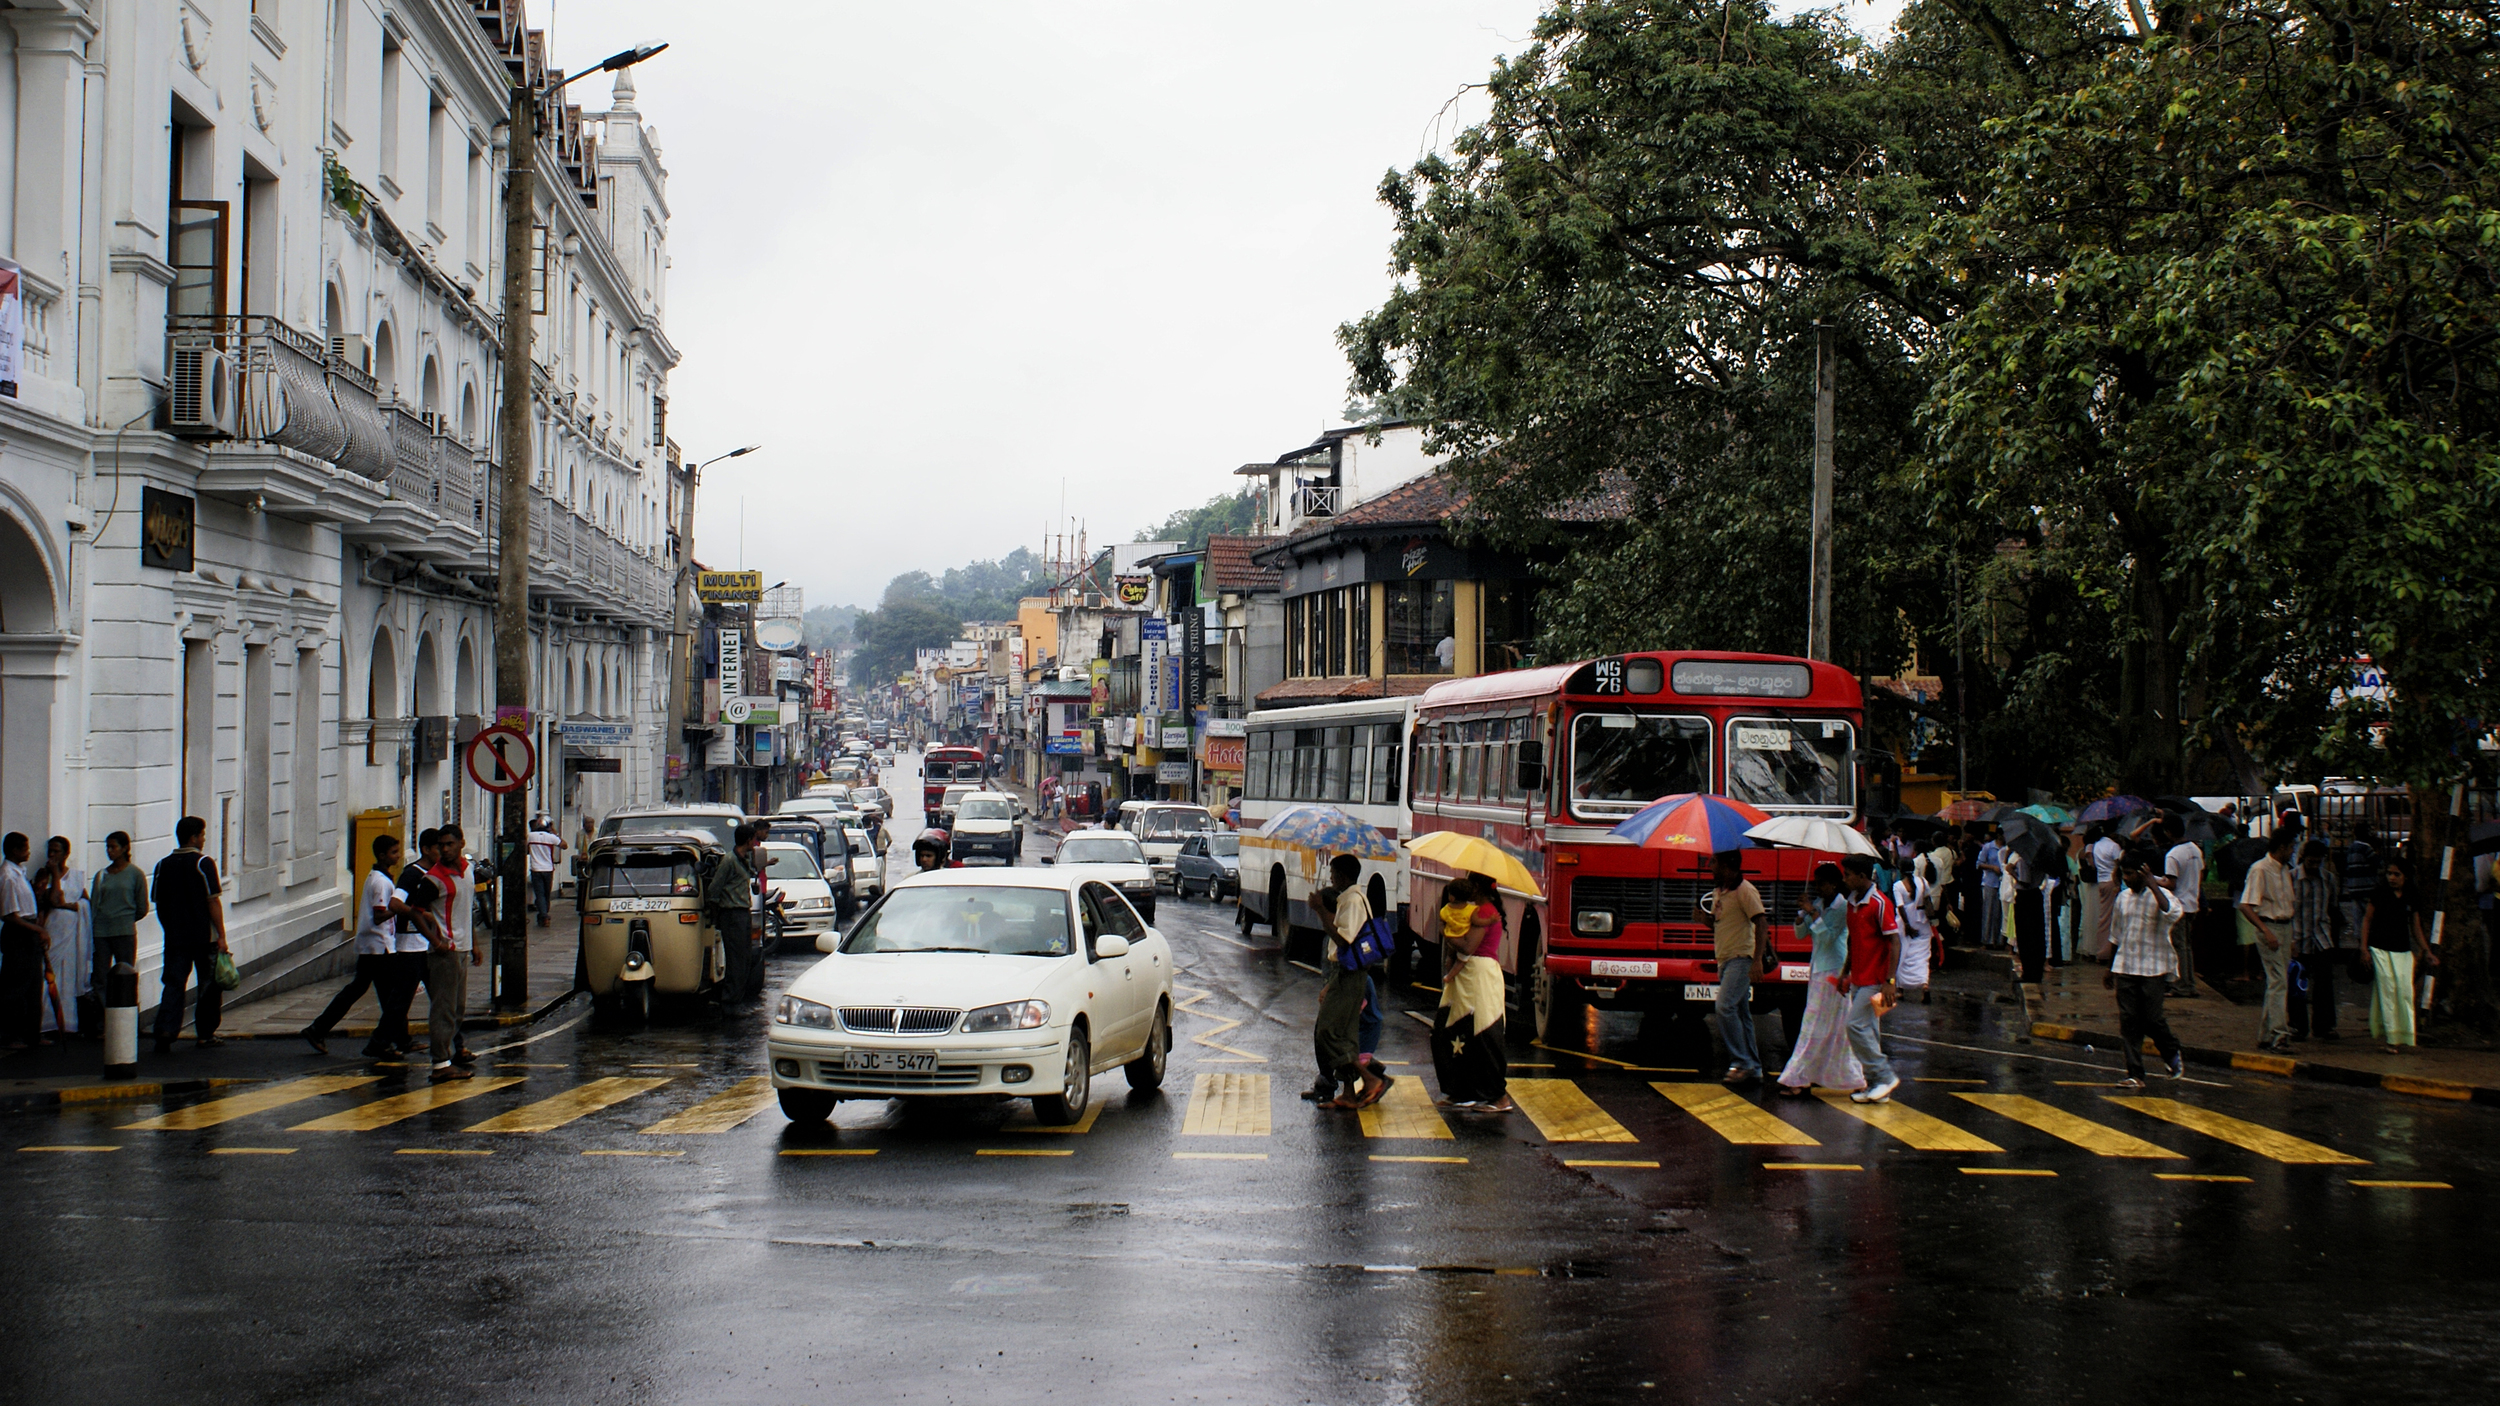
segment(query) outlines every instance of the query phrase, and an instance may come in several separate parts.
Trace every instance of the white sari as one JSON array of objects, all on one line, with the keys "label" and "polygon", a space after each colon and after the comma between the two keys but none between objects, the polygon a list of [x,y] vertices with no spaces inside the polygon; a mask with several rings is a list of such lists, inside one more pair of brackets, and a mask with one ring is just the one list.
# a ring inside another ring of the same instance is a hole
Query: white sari
[{"label": "white sari", "polygon": [[[48,933],[47,952],[55,988],[47,988],[42,1004],[42,1031],[72,1033],[78,1030],[78,998],[92,989],[93,937],[85,871],[72,867],[65,872],[60,887],[60,900],[74,906],[54,909],[45,915],[44,924]],[[55,1020],[54,993],[57,988],[60,1020]]]}]

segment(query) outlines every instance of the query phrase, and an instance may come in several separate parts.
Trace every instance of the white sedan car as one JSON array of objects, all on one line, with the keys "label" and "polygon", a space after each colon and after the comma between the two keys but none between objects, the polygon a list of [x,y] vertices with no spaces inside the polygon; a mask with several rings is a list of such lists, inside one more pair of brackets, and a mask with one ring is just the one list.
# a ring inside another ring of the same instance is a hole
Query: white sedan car
[{"label": "white sedan car", "polygon": [[1155,920],[1157,885],[1147,857],[1136,838],[1124,831],[1107,829],[1087,829],[1070,832],[1063,838],[1054,854],[1043,861],[1046,865],[1082,866],[1120,890],[1150,923]]},{"label": "white sedan car", "polygon": [[823,1121],[839,1100],[932,1095],[1030,1097],[1041,1123],[1064,1126],[1083,1116],[1093,1075],[1121,1068],[1133,1089],[1157,1089],[1164,1078],[1171,1045],[1172,957],[1167,943],[1108,882],[1084,869],[938,869],[899,882],[844,935],[818,939],[828,956],[789,985],[767,1035],[772,1080],[784,1113],[795,1122]]},{"label": "white sedan car", "polygon": [[783,911],[789,936],[812,938],[832,931],[836,921],[837,905],[831,888],[810,849],[797,843],[773,841],[763,845],[766,885],[783,896]]}]

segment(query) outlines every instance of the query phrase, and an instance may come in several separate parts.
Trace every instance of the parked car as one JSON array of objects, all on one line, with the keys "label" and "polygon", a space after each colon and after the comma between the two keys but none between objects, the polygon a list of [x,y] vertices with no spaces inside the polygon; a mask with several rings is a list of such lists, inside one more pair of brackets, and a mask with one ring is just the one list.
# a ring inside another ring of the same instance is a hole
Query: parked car
[{"label": "parked car", "polygon": [[901,881],[844,936],[818,939],[829,955],[792,982],[778,1004],[767,1038],[772,1083],[786,1116],[797,1122],[822,1122],[841,1099],[884,1099],[896,1096],[1030,1097],[1043,1125],[1070,1125],[1086,1112],[1093,1075],[1122,1068],[1132,1089],[1157,1089],[1165,1077],[1171,1044],[1172,959],[1168,944],[1119,894],[1087,867],[1057,869],[947,869]]},{"label": "parked car", "polygon": [[1195,890],[1214,900],[1229,895],[1237,897],[1240,889],[1239,870],[1240,836],[1229,832],[1193,833],[1184,838],[1175,861],[1173,882],[1176,895],[1187,899]]},{"label": "parked car", "polygon": [[834,888],[826,880],[826,869],[811,848],[798,842],[768,840],[764,846],[764,876],[767,888],[781,892],[782,935],[810,939],[833,931],[837,922],[837,902]]},{"label": "parked car", "polygon": [[1158,886],[1135,837],[1118,830],[1091,829],[1072,832],[1063,838],[1055,854],[1043,863],[1066,867],[1083,867],[1119,890],[1151,923],[1154,917]]}]

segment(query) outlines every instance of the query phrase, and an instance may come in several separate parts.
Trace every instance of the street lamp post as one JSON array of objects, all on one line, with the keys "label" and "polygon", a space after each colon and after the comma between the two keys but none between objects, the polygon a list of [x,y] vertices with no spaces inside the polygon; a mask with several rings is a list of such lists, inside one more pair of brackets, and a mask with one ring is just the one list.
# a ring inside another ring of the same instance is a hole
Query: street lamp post
[{"label": "street lamp post", "polygon": [[674,615],[672,657],[672,673],[665,739],[666,755],[677,763],[677,786],[671,798],[683,801],[685,780],[693,768],[685,752],[684,727],[688,713],[691,669],[690,626],[693,563],[692,548],[695,491],[702,467],[754,452],[762,446],[750,444],[688,467],[684,496],[679,504],[678,561],[674,582]]},{"label": "street lamp post", "polygon": [[[502,337],[501,461],[496,492],[500,507],[495,653],[497,721],[526,724],[529,717],[528,616],[532,376],[531,233],[535,223],[536,117],[540,103],[589,73],[623,70],[656,54],[668,46],[645,44],[611,56],[596,67],[540,91],[526,78],[511,88]],[[503,896],[492,946],[494,958],[493,1003],[499,1009],[521,1009],[526,1002],[526,788],[504,794],[496,864]]]}]

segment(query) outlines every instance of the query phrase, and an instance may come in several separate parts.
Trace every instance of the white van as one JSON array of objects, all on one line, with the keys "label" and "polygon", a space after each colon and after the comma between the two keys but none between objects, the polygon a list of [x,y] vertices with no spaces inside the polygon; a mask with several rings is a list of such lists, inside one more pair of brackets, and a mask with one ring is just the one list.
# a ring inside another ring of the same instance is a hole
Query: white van
[{"label": "white van", "polygon": [[1011,865],[1020,860],[1023,834],[1021,802],[1009,793],[974,790],[954,803],[950,857],[957,862],[976,860],[993,861]]},{"label": "white van", "polygon": [[1157,884],[1169,883],[1173,878],[1177,859],[1183,840],[1190,835],[1220,831],[1223,827],[1204,807],[1178,803],[1128,803],[1123,808],[1121,824],[1140,841]]}]

